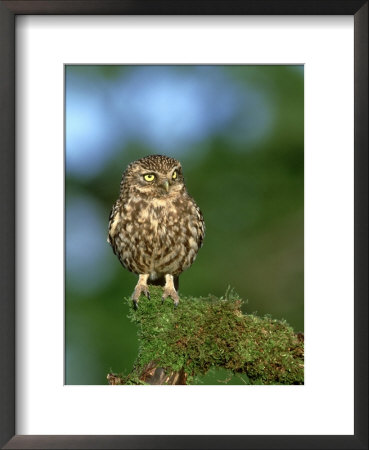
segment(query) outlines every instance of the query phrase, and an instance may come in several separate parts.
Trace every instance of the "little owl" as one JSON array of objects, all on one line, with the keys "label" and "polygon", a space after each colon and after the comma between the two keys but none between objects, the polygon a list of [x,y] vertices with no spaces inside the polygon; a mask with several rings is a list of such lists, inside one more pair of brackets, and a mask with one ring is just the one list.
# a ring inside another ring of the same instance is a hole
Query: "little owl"
[{"label": "little owl", "polygon": [[151,155],[130,163],[122,177],[119,197],[112,208],[109,219],[108,241],[124,267],[130,271],[140,275],[132,296],[135,309],[142,293],[149,299],[148,284],[158,284],[164,286],[162,301],[169,297],[173,298],[174,306],[178,306],[179,298],[177,291],[179,275],[192,264],[203,241],[205,226],[201,211],[186,190],[180,162],[170,157],[158,155]]}]

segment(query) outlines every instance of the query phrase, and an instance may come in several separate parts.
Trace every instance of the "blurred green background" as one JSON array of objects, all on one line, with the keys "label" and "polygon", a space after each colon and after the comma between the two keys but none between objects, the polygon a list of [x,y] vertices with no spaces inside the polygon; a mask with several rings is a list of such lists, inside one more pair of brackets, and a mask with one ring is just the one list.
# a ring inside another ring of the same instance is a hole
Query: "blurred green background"
[{"label": "blurred green background", "polygon": [[[138,351],[135,326],[127,319],[128,307],[122,300],[132,293],[137,277],[123,269],[106,240],[109,211],[118,195],[121,176],[129,162],[149,154],[164,154],[181,160],[188,190],[202,210],[207,226],[204,244],[193,266],[180,276],[180,294],[190,296],[223,295],[230,284],[245,301],[244,311],[286,320],[297,331],[303,331],[304,207],[304,66],[110,66],[66,65],[66,91],[65,126],[66,132],[66,294],[65,316],[66,384],[106,384],[106,373],[111,371],[129,374]],[[221,371],[213,370],[197,382],[207,384],[243,384],[244,380]]]}]

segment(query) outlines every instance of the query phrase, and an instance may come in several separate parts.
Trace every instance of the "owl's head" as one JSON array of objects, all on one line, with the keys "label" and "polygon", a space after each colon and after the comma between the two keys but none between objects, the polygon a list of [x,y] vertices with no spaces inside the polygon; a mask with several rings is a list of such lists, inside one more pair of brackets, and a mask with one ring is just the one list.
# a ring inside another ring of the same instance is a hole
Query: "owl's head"
[{"label": "owl's head", "polygon": [[159,155],[150,155],[133,162],[128,166],[122,181],[125,188],[129,187],[139,193],[157,197],[173,196],[185,189],[184,181],[181,164],[178,160],[170,157]]}]

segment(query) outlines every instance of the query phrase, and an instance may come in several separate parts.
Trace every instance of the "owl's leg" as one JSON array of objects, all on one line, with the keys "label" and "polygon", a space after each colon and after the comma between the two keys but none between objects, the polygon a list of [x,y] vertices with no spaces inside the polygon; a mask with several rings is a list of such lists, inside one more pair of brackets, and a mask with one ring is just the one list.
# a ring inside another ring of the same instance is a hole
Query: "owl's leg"
[{"label": "owl's leg", "polygon": [[162,304],[167,297],[171,297],[173,299],[175,307],[177,307],[179,302],[179,297],[174,285],[174,278],[172,275],[169,274],[165,275],[165,284],[162,297]]},{"label": "owl's leg", "polygon": [[132,295],[133,304],[135,309],[137,310],[139,297],[143,294],[149,299],[150,299],[150,295],[147,283],[148,277],[149,279],[149,274],[139,274],[139,279]]}]

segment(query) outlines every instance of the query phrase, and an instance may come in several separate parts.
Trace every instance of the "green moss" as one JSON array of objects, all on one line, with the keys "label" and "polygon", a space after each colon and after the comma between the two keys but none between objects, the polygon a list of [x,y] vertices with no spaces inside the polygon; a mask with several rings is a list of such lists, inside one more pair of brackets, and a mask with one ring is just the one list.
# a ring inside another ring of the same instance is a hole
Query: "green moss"
[{"label": "green moss", "polygon": [[[128,317],[138,325],[139,352],[133,373],[121,380],[126,384],[138,384],[140,371],[153,360],[158,367],[163,367],[167,372],[183,369],[188,375],[187,383],[191,383],[194,378],[205,374],[213,367],[221,367],[237,374],[245,374],[250,384],[303,384],[304,377],[303,358],[303,342],[288,324],[268,317],[263,318],[241,313],[241,299],[232,291],[228,290],[225,296],[221,298],[210,296],[206,298],[182,298],[177,309],[170,298],[161,304],[162,287],[150,286],[151,300],[141,299],[137,310],[132,309]],[[131,299],[125,299],[131,305]]]}]

